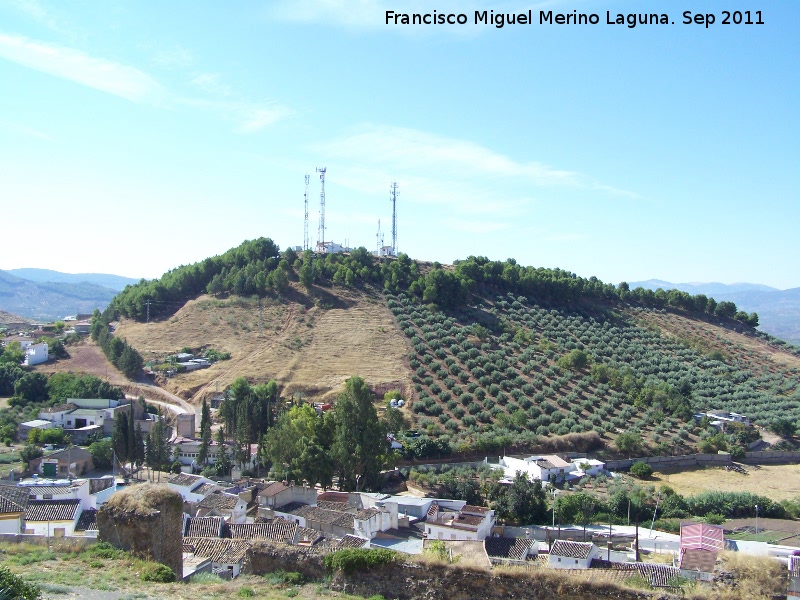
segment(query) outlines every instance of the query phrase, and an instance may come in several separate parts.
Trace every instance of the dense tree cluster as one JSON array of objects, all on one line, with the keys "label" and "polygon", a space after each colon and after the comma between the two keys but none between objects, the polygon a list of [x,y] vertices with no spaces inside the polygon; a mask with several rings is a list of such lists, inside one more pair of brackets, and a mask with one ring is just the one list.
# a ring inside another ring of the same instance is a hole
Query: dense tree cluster
[{"label": "dense tree cluster", "polygon": [[371,392],[361,377],[351,377],[347,382],[332,411],[319,414],[308,405],[297,406],[280,414],[274,427],[270,428],[263,437],[262,458],[272,465],[272,471],[276,476],[329,486],[336,479],[343,490],[366,489],[378,489],[380,471],[391,462],[391,453],[386,439],[387,425],[378,419]]},{"label": "dense tree cluster", "polygon": [[127,377],[132,380],[136,380],[141,374],[144,362],[138,351],[127,343],[124,339],[114,336],[110,333],[107,318],[96,309],[91,322],[91,337],[103,350],[107,358]]}]

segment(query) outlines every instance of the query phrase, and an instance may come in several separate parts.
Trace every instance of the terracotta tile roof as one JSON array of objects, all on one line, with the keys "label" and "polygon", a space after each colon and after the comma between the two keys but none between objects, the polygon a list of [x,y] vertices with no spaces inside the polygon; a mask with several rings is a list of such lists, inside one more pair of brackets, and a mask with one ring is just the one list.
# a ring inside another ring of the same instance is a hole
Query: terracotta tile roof
[{"label": "terracotta tile roof", "polygon": [[326,511],[340,515],[332,523],[332,525],[346,529],[354,529],[354,515],[346,513],[335,513],[335,511]]},{"label": "terracotta tile roof", "polygon": [[73,462],[92,458],[92,455],[89,451],[82,448],[73,446],[73,447],[55,452],[43,457],[46,458],[52,458],[60,460],[66,460]]},{"label": "terracotta tile roof", "polygon": [[270,497],[275,495],[285,490],[289,489],[289,486],[284,484],[281,482],[273,482],[268,486],[261,491],[258,495],[260,497]]},{"label": "terracotta tile roof", "polygon": [[329,510],[346,511],[350,508],[347,502],[331,501],[318,501],[317,504],[318,508]]},{"label": "terracotta tile roof", "polygon": [[297,543],[308,543],[312,544],[316,543],[324,538],[323,533],[315,529],[306,527],[298,527],[297,534]]},{"label": "terracotta tile roof", "polygon": [[461,509],[461,513],[483,515],[488,514],[491,509],[485,507],[470,505],[464,505]]},{"label": "terracotta tile roof", "polygon": [[550,551],[550,556],[557,556],[570,558],[587,559],[593,547],[592,543],[577,542],[562,540],[557,540],[554,543]]},{"label": "terracotta tile roof", "polygon": [[78,510],[80,506],[80,500],[74,499],[70,500],[30,500],[25,512],[25,521],[44,521],[71,520],[75,519]]},{"label": "terracotta tile roof", "polygon": [[601,569],[609,571],[636,572],[649,583],[654,587],[671,588],[670,582],[676,577],[680,576],[680,569],[669,565],[635,562],[630,563],[610,562],[600,559],[594,559],[590,565],[592,569]]},{"label": "terracotta tile roof", "polygon": [[238,539],[264,539],[287,543],[291,544],[294,543],[298,527],[297,523],[290,522],[284,519],[276,519],[265,523],[233,524],[228,525],[231,538]]},{"label": "terracotta tile roof", "polygon": [[192,493],[206,495],[210,493],[219,488],[218,484],[212,483],[204,483],[191,490]]},{"label": "terracotta tile roof", "polygon": [[75,528],[76,531],[98,530],[98,527],[96,521],[97,509],[86,509],[82,511]]},{"label": "terracotta tile roof", "polygon": [[184,532],[184,537],[205,537],[218,538],[222,537],[222,531],[224,520],[222,517],[192,517],[187,520]]},{"label": "terracotta tile roof", "polygon": [[495,538],[489,537],[484,540],[484,546],[488,556],[492,558],[497,558],[517,560],[521,560],[525,559],[529,552],[531,546],[532,540],[521,538]]},{"label": "terracotta tile roof", "polygon": [[439,506],[437,503],[433,503],[429,508],[427,513],[427,517],[435,517],[439,511]]},{"label": "terracotta tile roof", "polygon": [[281,512],[285,512],[296,516],[307,518],[309,514],[314,514],[318,509],[314,506],[304,504],[295,508],[291,510],[281,510]]},{"label": "terracotta tile roof", "polygon": [[368,541],[367,539],[351,535],[345,535],[336,545],[335,549],[338,550],[346,548],[360,548],[364,546]]},{"label": "terracotta tile roof", "polygon": [[16,513],[25,511],[30,501],[30,493],[24,488],[0,485],[0,514],[5,514]]},{"label": "terracotta tile roof", "polygon": [[195,556],[209,558],[215,563],[228,564],[236,564],[242,562],[250,545],[247,540],[239,539],[227,539],[195,537],[185,537],[183,541],[184,551],[193,552]]},{"label": "terracotta tile roof", "polygon": [[194,475],[181,473],[182,474],[175,474],[169,477],[168,483],[178,486],[191,488],[193,484],[199,483],[203,481],[203,477]]},{"label": "terracotta tile roof", "polygon": [[238,496],[229,494],[222,492],[213,492],[202,499],[197,505],[198,508],[203,508],[215,510],[232,510],[237,504],[239,500]]},{"label": "terracotta tile roof", "polygon": [[355,515],[355,519],[362,520],[368,520],[374,516],[379,514],[382,512],[375,508],[369,508],[367,509],[363,509],[358,511]]},{"label": "terracotta tile roof", "polygon": [[713,573],[716,561],[717,555],[716,551],[698,549],[686,549],[681,552],[681,556],[680,569],[685,570],[698,571],[708,573]]},{"label": "terracotta tile roof", "polygon": [[46,495],[57,496],[66,495],[73,492],[74,488],[68,485],[59,486],[55,485],[51,486],[46,486],[37,485],[33,486],[26,486],[23,488],[29,490],[31,498],[34,498]]}]

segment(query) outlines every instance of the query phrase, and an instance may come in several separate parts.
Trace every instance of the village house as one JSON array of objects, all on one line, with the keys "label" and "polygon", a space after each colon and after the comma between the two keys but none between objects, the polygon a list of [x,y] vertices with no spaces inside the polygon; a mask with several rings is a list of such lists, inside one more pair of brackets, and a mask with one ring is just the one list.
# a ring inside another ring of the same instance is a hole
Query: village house
[{"label": "village house", "polygon": [[0,533],[10,533],[17,534],[21,532],[23,527],[25,517],[25,513],[31,497],[27,491],[15,486],[6,485],[0,484]]},{"label": "village house", "polygon": [[188,512],[194,512],[193,507],[210,493],[216,491],[221,491],[223,488],[211,480],[202,476],[181,473],[172,475],[168,478],[167,483],[168,487],[179,493],[184,500],[185,510]]},{"label": "village house", "polygon": [[562,481],[576,468],[574,464],[566,461],[555,455],[537,455],[520,459],[508,456],[502,457],[497,468],[503,469],[506,478],[512,479],[519,473],[527,474],[532,481],[536,479],[546,482],[555,482]]},{"label": "village house", "polygon": [[458,511],[444,509],[437,503],[433,503],[429,509],[424,527],[425,533],[428,539],[451,540],[466,540],[481,541],[490,536],[495,523],[495,515],[493,510],[483,507],[465,505]]},{"label": "village house", "polygon": [[30,500],[25,511],[24,533],[52,537],[61,537],[73,535],[80,515],[80,500],[74,499],[72,500]]},{"label": "village house", "polygon": [[34,429],[45,430],[53,428],[53,423],[47,420],[39,419],[35,419],[33,420],[21,423],[18,427],[18,437],[22,440],[27,440],[30,431]]},{"label": "village house", "polygon": [[31,366],[46,362],[49,358],[49,351],[47,343],[35,343],[28,345],[25,349],[25,356],[24,365]]},{"label": "village house", "polygon": [[492,564],[524,564],[531,558],[535,558],[538,554],[538,544],[533,540],[522,538],[488,537],[484,541],[484,549],[489,559]]},{"label": "village house", "polygon": [[226,578],[234,578],[239,575],[250,544],[247,540],[237,539],[224,539],[197,537],[184,537],[183,545],[184,560],[195,561],[199,559],[211,559],[211,572]]},{"label": "village house", "polygon": [[258,493],[258,516],[269,519],[280,516],[288,519],[290,511],[295,509],[302,505],[316,506],[317,502],[317,494],[316,489],[305,484],[297,485],[293,482],[273,482]]},{"label": "village house", "polygon": [[550,550],[548,561],[548,567],[556,569],[588,569],[594,559],[598,557],[598,549],[593,543],[561,540],[556,540]]},{"label": "village house", "polygon": [[70,447],[70,448],[52,453],[48,455],[34,459],[29,462],[29,469],[34,472],[50,478],[62,478],[77,477],[93,470],[94,466],[91,453],[89,451],[79,447]]},{"label": "village house", "polygon": [[238,496],[220,491],[212,491],[197,503],[194,516],[198,517],[213,516],[219,516],[224,518],[228,523],[244,523],[246,519],[247,506],[245,501]]}]

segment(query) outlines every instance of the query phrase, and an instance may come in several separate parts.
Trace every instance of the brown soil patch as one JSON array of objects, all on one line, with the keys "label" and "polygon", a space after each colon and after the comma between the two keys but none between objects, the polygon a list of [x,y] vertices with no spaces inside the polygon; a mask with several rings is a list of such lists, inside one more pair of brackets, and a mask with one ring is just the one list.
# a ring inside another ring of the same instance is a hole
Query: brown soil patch
[{"label": "brown soil patch", "polygon": [[268,299],[232,298],[223,300],[202,296],[189,302],[168,320],[146,324],[123,319],[115,331],[141,352],[146,361],[161,362],[165,356],[183,347],[210,348],[231,353],[231,359],[214,364],[210,368],[177,375],[164,383],[164,387],[174,393],[197,402],[202,398],[224,389],[241,375],[256,383],[277,379],[286,394],[301,390],[306,398],[329,399],[339,392],[344,381],[352,375],[361,375],[370,385],[379,386],[394,383],[408,389],[410,381],[405,362],[408,350],[405,338],[396,326],[394,318],[381,297],[353,291],[337,289],[323,292],[325,300],[316,307],[311,299],[295,291],[285,303]]},{"label": "brown soil patch", "polygon": [[82,340],[79,344],[67,346],[67,351],[71,357],[36,365],[33,369],[39,372],[49,375],[59,372],[83,373],[93,375],[114,385],[121,385],[129,382],[127,378],[105,357],[102,350],[89,338]]},{"label": "brown soil patch", "polygon": [[719,468],[700,469],[675,473],[654,473],[653,479],[659,483],[670,487],[684,496],[692,495],[711,490],[717,491],[746,492],[765,496],[775,501],[800,498],[800,465],[765,465],[758,468],[745,464],[747,475]]}]

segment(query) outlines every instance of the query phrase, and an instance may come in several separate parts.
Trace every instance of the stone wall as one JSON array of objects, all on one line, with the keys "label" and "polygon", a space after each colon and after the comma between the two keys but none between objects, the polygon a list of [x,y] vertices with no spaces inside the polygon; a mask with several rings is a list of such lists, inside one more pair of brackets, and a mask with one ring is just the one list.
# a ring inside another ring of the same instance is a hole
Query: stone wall
[{"label": "stone wall", "polygon": [[[665,469],[682,469],[702,467],[721,467],[734,464],[730,454],[691,454],[693,455],[643,457],[620,460],[611,460],[606,462],[606,469],[613,471],[627,471],[634,462],[643,462],[648,464],[658,471]],[[789,464],[800,463],[800,452],[782,451],[760,451],[758,452],[747,452],[746,457],[738,462],[749,464]]]},{"label": "stone wall", "polygon": [[108,542],[116,547],[149,558],[172,568],[179,581],[182,577],[183,569],[182,548],[183,504],[181,495],[165,486],[146,483],[117,492],[98,510],[97,519],[100,540]]},{"label": "stone wall", "polygon": [[326,573],[324,565],[323,553],[319,548],[313,547],[307,548],[299,546],[290,546],[267,541],[259,542],[253,541],[249,549],[242,570],[247,574],[262,575],[280,570],[288,572],[300,572],[308,579],[321,579],[325,577]]}]

